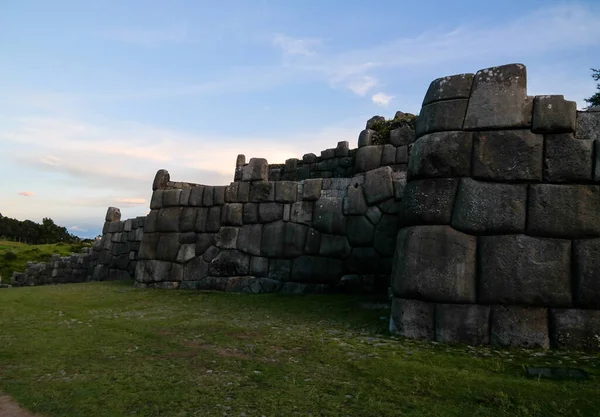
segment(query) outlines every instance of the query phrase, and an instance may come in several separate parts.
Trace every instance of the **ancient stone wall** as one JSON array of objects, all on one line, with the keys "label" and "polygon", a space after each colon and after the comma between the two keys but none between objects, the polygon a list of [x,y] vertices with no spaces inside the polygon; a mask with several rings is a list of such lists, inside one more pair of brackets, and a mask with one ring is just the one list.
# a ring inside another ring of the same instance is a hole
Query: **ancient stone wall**
[{"label": "ancient stone wall", "polygon": [[[409,143],[415,140],[414,130],[410,129],[399,140],[394,137],[394,143],[378,144],[362,138],[359,150],[349,151],[347,142],[341,142],[338,147],[303,165],[287,162],[280,172],[264,159],[252,158],[247,164],[243,155],[238,157],[234,182],[227,186],[211,186],[172,182],[167,171],[158,171],[154,182],[150,213],[147,218],[136,274],[136,285],[169,288],[185,288],[256,292],[320,292],[351,286],[372,290],[387,290],[398,227],[398,213],[405,182]],[[318,178],[324,174],[317,166],[324,161],[335,161],[336,167],[331,169],[333,178]],[[351,171],[336,171],[345,157]]]},{"label": "ancient stone wall", "polygon": [[398,237],[392,275],[393,302],[390,325],[391,331],[407,337],[472,344],[599,349],[600,344],[600,168],[598,148],[600,137],[600,113],[577,112],[575,103],[558,96],[527,96],[526,70],[523,65],[515,64],[437,79],[429,86],[417,124],[417,139],[411,152],[401,214],[402,227]]},{"label": "ancient stone wall", "polygon": [[134,275],[137,262],[137,256],[143,234],[145,217],[139,217],[123,221],[119,220],[121,216],[119,208],[109,207],[106,216],[101,239],[90,248],[84,248],[81,253],[74,253],[68,256],[53,255],[51,262],[29,262],[25,271],[21,273],[15,272],[11,278],[11,285],[16,286],[24,286],[84,282],[92,280],[104,281],[109,280],[131,279]]},{"label": "ancient stone wall", "polygon": [[131,279],[134,275],[138,258],[138,253],[143,236],[144,231],[145,217],[143,216],[121,221],[121,214],[119,208],[109,207],[106,216],[103,228],[101,240],[94,245],[93,250],[95,256],[91,280],[99,281],[110,280]]}]

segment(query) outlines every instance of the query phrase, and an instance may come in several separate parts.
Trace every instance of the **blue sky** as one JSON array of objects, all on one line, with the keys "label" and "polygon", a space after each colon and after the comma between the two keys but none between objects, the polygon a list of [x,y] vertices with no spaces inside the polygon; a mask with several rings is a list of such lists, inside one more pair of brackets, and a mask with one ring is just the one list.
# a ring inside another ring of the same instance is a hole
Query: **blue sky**
[{"label": "blue sky", "polygon": [[392,117],[396,110],[417,113],[429,83],[435,78],[515,62],[523,63],[528,67],[529,94],[563,94],[582,108],[596,87],[589,67],[600,68],[600,1],[580,1],[407,1],[248,0],[230,1],[50,1],[7,0],[0,5],[0,214],[39,222],[46,215],[81,237],[99,234],[107,206],[120,206],[124,218],[147,214],[153,176],[158,169],[168,169],[173,180],[219,185],[231,182],[237,153],[266,158],[272,163],[335,146],[338,141],[347,140],[353,148],[367,119],[376,114]]}]

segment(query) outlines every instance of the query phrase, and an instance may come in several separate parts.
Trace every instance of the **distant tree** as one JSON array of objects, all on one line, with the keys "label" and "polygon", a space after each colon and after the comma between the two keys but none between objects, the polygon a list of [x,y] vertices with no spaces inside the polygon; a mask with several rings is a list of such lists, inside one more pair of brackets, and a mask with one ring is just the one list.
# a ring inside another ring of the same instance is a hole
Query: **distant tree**
[{"label": "distant tree", "polygon": [[[585,99],[585,101],[589,104],[588,108],[591,107],[596,106],[600,106],[600,83],[598,83],[597,86],[597,92],[589,98]],[[593,69],[592,67],[592,78],[596,81],[600,81],[600,69]]]},{"label": "distant tree", "polygon": [[10,240],[31,244],[54,243],[62,242],[69,243],[75,243],[80,241],[79,238],[69,233],[66,228],[56,225],[52,219],[48,218],[44,218],[41,224],[36,223],[29,220],[21,221],[0,215],[0,237]]}]

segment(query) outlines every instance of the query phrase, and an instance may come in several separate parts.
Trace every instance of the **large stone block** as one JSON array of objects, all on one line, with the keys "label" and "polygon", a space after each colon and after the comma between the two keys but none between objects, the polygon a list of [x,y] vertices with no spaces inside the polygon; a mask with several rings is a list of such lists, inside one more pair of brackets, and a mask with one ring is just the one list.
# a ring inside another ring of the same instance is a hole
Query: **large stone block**
[{"label": "large stone block", "polygon": [[550,331],[551,343],[553,347],[563,349],[588,350],[596,352],[600,349],[600,310],[562,309],[550,309]]},{"label": "large stone block", "polygon": [[382,157],[383,146],[379,145],[372,145],[370,146],[364,146],[359,148],[356,155],[354,168],[356,173],[364,172],[380,167],[381,155]]},{"label": "large stone block", "polygon": [[153,181],[153,188],[152,186],[153,191],[159,189],[165,188],[167,184],[170,180],[170,176],[167,170],[161,169],[162,170],[158,170]]},{"label": "large stone block", "polygon": [[289,258],[297,257],[303,254],[309,228],[308,226],[294,223],[284,223],[284,245],[283,252],[285,257],[291,257]]},{"label": "large stone block", "polygon": [[156,259],[172,262],[176,261],[178,252],[180,247],[179,238],[179,234],[175,233],[165,233],[160,235],[157,248]]},{"label": "large stone block", "polygon": [[519,185],[483,182],[477,181],[470,178],[461,178],[452,218],[452,228],[471,234],[479,234],[483,233],[494,234],[525,233],[527,202],[527,184]]},{"label": "large stone block", "polygon": [[236,249],[238,237],[239,228],[227,226],[222,226],[219,230],[215,235],[214,243],[218,248],[223,249]]},{"label": "large stone block", "polygon": [[567,240],[537,238],[524,235],[505,235],[503,236],[483,236],[479,238],[478,259],[479,276],[478,289],[478,302],[488,304],[510,304],[540,306],[553,306],[558,307],[571,305],[570,267],[571,255],[571,242]]},{"label": "large stone block", "polygon": [[238,183],[238,188],[237,201],[241,203],[245,203],[249,201],[250,185],[250,183],[246,182],[242,182],[244,183]]},{"label": "large stone block", "polygon": [[434,325],[434,312],[435,304],[418,301],[397,298],[393,297],[392,302],[389,327],[390,333],[413,339],[419,339],[432,340],[435,338]]},{"label": "large stone block", "polygon": [[371,146],[374,142],[375,137],[377,133],[373,130],[369,129],[364,129],[366,130],[361,131],[359,135],[358,142],[358,146],[359,148],[367,146]]},{"label": "large stone block", "polygon": [[213,276],[226,276],[230,277],[248,275],[250,263],[250,256],[235,250],[223,250],[210,262],[209,269],[209,274]]},{"label": "large stone block", "polygon": [[304,224],[310,226],[312,222],[314,203],[311,201],[300,201],[302,202],[297,202],[291,205],[290,214],[290,221],[297,223]]},{"label": "large stone block", "polygon": [[421,299],[426,301],[475,303],[475,268],[476,238],[457,231],[447,226],[417,226],[403,229],[399,232],[396,247],[392,276],[392,285],[395,295],[402,298]]},{"label": "large stone block", "polygon": [[562,95],[547,95],[545,96],[535,96],[533,105],[532,131],[538,133],[567,133],[574,132],[576,124],[576,116],[577,106],[575,101],[566,101]]},{"label": "large stone block", "polygon": [[260,255],[261,250],[262,230],[262,225],[258,224],[249,224],[241,227],[238,234],[237,247],[238,250],[257,256]]},{"label": "large stone block", "polygon": [[385,214],[376,226],[374,238],[374,247],[379,255],[385,258],[394,256],[396,241],[400,222],[398,216]]},{"label": "large stone block", "polygon": [[383,148],[381,161],[380,164],[382,166],[391,165],[395,164],[396,158],[396,147],[390,144],[386,144]]},{"label": "large stone block", "polygon": [[544,180],[551,182],[575,182],[588,181],[592,180],[593,150],[594,141],[590,140],[575,139],[572,134],[545,135],[544,166]]},{"label": "large stone block", "polygon": [[213,192],[214,193],[213,200],[213,204],[216,205],[224,205],[225,203],[225,186],[215,186]]},{"label": "large stone block", "polygon": [[238,202],[237,197],[239,187],[239,183],[238,182],[234,182],[225,187],[225,202],[230,203],[234,203]]},{"label": "large stone block", "polygon": [[482,345],[489,344],[489,323],[490,307],[486,306],[471,304],[467,305],[453,304],[439,304],[436,306],[435,319],[435,327],[436,341],[444,343],[461,343],[471,345]]},{"label": "large stone block", "polygon": [[313,179],[308,179],[304,181],[303,194],[302,199],[307,201],[311,201],[318,200],[321,196],[323,180],[320,178],[315,178]]},{"label": "large stone block", "polygon": [[315,202],[313,221],[313,227],[317,230],[323,233],[344,235],[346,231],[346,218],[343,214],[343,198],[322,198]]},{"label": "large stone block", "polygon": [[251,158],[248,164],[243,167],[242,172],[242,181],[268,181],[268,163],[266,159],[262,158]]},{"label": "large stone block", "polygon": [[243,224],[243,204],[239,203],[230,203],[226,204],[222,210],[224,211],[224,220],[223,222],[225,225],[240,226]]},{"label": "large stone block", "polygon": [[173,264],[170,262],[155,260],[142,260],[139,261],[135,271],[135,281],[142,283],[146,283],[166,281],[180,281],[182,277],[179,273],[180,269],[178,268],[172,269]]},{"label": "large stone block", "polygon": [[202,205],[206,207],[210,207],[214,205],[214,188],[216,187],[210,186],[204,186],[203,200]]},{"label": "large stone block", "polygon": [[473,85],[474,74],[467,73],[465,74],[460,74],[439,78],[431,82],[424,99],[422,105],[425,106],[433,102],[445,100],[460,99],[468,99],[471,91],[472,83]]},{"label": "large stone block", "polygon": [[307,233],[306,241],[304,249],[304,253],[308,255],[317,255],[320,253],[320,249],[321,233],[316,230],[310,227]]},{"label": "large stone block", "polygon": [[163,207],[175,207],[180,205],[181,189],[172,189],[170,190],[164,190],[163,193]]},{"label": "large stone block", "polygon": [[283,259],[270,259],[269,264],[268,277],[275,280],[285,282],[290,280],[292,265],[292,261]]},{"label": "large stone block", "polygon": [[[217,232],[221,226],[221,206],[213,206],[208,209],[206,217],[206,229],[205,227],[206,232]],[[200,215],[200,211],[197,217],[197,222]]]},{"label": "large stone block", "polygon": [[208,208],[202,207],[198,207],[197,210],[196,218],[195,223],[195,231],[198,232],[205,232],[206,230],[206,224],[208,213]]},{"label": "large stone block", "polygon": [[196,236],[195,244],[196,242],[196,256],[200,256],[204,254],[214,243],[214,235],[210,233],[199,233]]},{"label": "large stone block", "polygon": [[340,260],[328,258],[311,256],[302,256],[293,261],[291,280],[295,282],[308,283],[337,283],[343,274],[343,262]]},{"label": "large stone block", "polygon": [[154,210],[159,209],[163,207],[163,202],[162,204],[164,190],[155,190],[152,195],[150,205],[150,209]]},{"label": "large stone block", "polygon": [[179,231],[184,232],[190,232],[195,230],[196,218],[198,209],[194,207],[186,207],[182,209],[182,213],[180,218]]},{"label": "large stone block", "polygon": [[186,263],[183,267],[183,281],[196,281],[201,280],[208,276],[208,269],[209,263],[205,261],[200,257],[196,257]]},{"label": "large stone block", "polygon": [[280,181],[275,183],[275,201],[279,202],[290,203],[295,202],[297,197],[297,182],[291,181]]},{"label": "large stone block", "polygon": [[570,238],[600,237],[600,186],[586,185],[570,185],[536,184],[529,187],[527,234],[531,235]]},{"label": "large stone block", "polygon": [[588,111],[586,112],[577,112],[576,119],[576,132],[575,134],[577,139],[585,139],[600,140],[600,112],[598,111],[592,112]]},{"label": "large stone block", "polygon": [[258,210],[258,216],[259,222],[264,223],[268,223],[276,221],[283,219],[283,204],[272,202],[267,203],[260,203]]},{"label": "large stone block", "polygon": [[268,275],[269,267],[269,259],[264,257],[252,256],[250,263],[250,275],[260,277],[264,277]]},{"label": "large stone block", "polygon": [[283,257],[284,255],[285,222],[281,221],[265,224],[263,227],[261,239],[261,248],[260,255],[268,257]]},{"label": "large stone block", "polygon": [[352,248],[349,246],[348,239],[344,236],[323,234],[321,237],[320,255],[325,257],[342,258],[346,258],[350,253]]},{"label": "large stone block", "polygon": [[120,221],[121,217],[120,209],[115,207],[109,207],[107,210],[106,216],[105,217],[105,221],[110,222],[116,222]]},{"label": "large stone block", "polygon": [[542,179],[543,144],[543,136],[533,133],[529,130],[510,130],[508,131],[484,131],[475,133],[473,151],[473,177],[485,179],[508,181],[519,180],[527,180],[538,181]]},{"label": "large stone block", "polygon": [[365,183],[363,189],[366,201],[368,205],[372,205],[393,197],[394,193],[392,181],[392,169],[388,166],[375,169],[367,172],[365,176]]},{"label": "large stone block", "polygon": [[390,131],[390,144],[396,147],[406,146],[414,142],[416,138],[415,130],[411,129],[408,125],[404,125],[400,127]]},{"label": "large stone block", "polygon": [[177,263],[185,263],[189,261],[194,258],[195,258],[195,243],[191,243],[193,244],[182,244],[179,249],[176,260]]},{"label": "large stone block", "polygon": [[164,208],[159,210],[156,225],[156,230],[159,232],[179,232],[179,223],[183,208],[179,207],[171,207],[169,208]]},{"label": "large stone block", "polygon": [[356,184],[348,188],[348,193],[347,197],[344,197],[343,204],[343,214],[348,215],[364,215],[367,211],[368,208],[363,191],[363,187],[357,184]]},{"label": "large stone block", "polygon": [[454,131],[461,130],[464,121],[468,103],[468,99],[457,99],[451,100],[436,102],[423,106],[416,122],[416,137],[418,138],[426,134],[430,133],[446,131]]},{"label": "large stone block", "polygon": [[160,236],[160,233],[146,233],[141,243],[140,248],[138,254],[138,259],[148,260],[157,259],[157,253],[156,253]]},{"label": "large stone block", "polygon": [[478,71],[475,76],[464,124],[464,129],[510,128],[531,127],[533,99],[527,96],[527,75],[525,66],[520,64],[510,64],[505,66],[494,67]]},{"label": "large stone block", "polygon": [[574,272],[574,278],[573,287],[575,305],[579,307],[600,309],[600,239],[588,239],[584,240],[576,240],[573,242],[574,248],[573,252]]},{"label": "large stone block", "polygon": [[439,178],[437,179],[428,179],[412,181],[406,185],[401,205],[400,218],[404,225],[435,224],[450,224],[456,192],[459,184],[459,179],[453,178]]},{"label": "large stone block", "polygon": [[247,203],[243,205],[243,214],[242,216],[243,220],[243,224],[258,223],[258,203]]},{"label": "large stone block", "polygon": [[197,186],[192,188],[190,193],[189,200],[188,199],[189,206],[198,207],[204,206],[203,205],[204,197],[204,186]]},{"label": "large stone block", "polygon": [[257,182],[250,183],[250,188],[248,201],[257,203],[273,201],[274,199],[274,183],[266,181],[261,181]]},{"label": "large stone block", "polygon": [[468,132],[442,132],[438,133],[433,133],[422,137],[413,144],[408,166],[408,178],[411,179],[433,177],[454,177],[471,176],[472,133]]},{"label": "large stone block", "polygon": [[347,220],[347,226],[346,231],[348,240],[353,247],[360,247],[371,246],[373,242],[375,230],[375,226],[364,216],[350,216]]},{"label": "large stone block", "polygon": [[490,340],[491,344],[503,347],[549,348],[548,312],[546,308],[536,308],[517,306],[502,306],[499,305],[491,307],[491,333]]}]

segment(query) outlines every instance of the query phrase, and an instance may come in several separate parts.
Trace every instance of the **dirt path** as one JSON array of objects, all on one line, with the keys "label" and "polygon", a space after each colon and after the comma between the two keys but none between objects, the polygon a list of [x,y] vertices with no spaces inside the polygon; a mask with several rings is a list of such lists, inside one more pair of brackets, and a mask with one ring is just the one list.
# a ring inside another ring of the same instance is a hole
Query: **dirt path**
[{"label": "dirt path", "polygon": [[23,408],[15,401],[9,396],[0,392],[0,417],[43,417],[38,414],[34,414],[27,410]]}]

